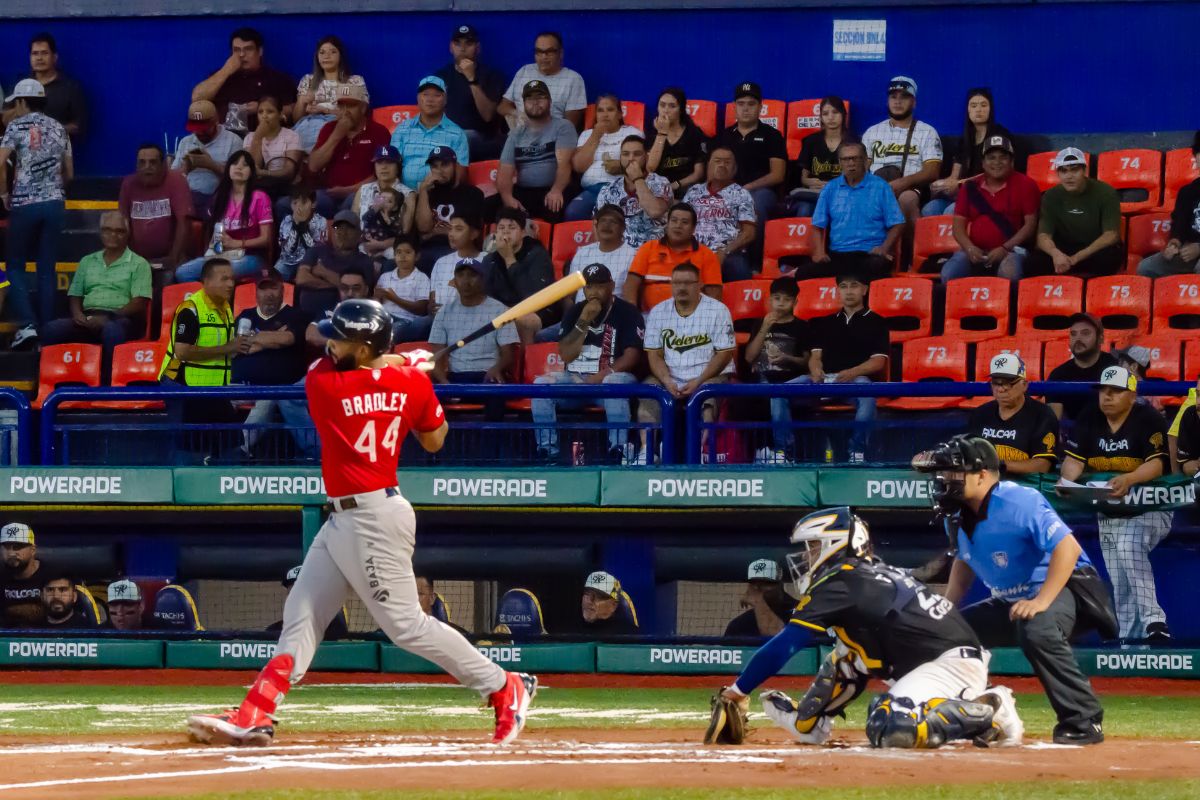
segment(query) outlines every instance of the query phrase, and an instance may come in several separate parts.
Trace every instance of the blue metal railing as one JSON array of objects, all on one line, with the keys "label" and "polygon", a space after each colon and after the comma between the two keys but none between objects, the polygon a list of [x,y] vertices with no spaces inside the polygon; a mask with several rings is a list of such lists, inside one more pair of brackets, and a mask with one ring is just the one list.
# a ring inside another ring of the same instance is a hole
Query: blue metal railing
[{"label": "blue metal railing", "polygon": [[0,387],[0,401],[10,405],[16,414],[15,424],[0,424],[0,463],[9,464],[11,459],[12,444],[11,437],[16,434],[16,465],[27,465],[31,462],[32,442],[32,419],[30,403],[24,393],[12,388]]}]

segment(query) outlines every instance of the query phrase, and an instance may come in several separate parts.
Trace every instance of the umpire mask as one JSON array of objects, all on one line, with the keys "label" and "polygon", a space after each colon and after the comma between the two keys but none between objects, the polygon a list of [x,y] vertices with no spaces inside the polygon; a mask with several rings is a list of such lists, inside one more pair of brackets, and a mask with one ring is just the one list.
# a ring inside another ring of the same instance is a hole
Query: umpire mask
[{"label": "umpire mask", "polygon": [[912,468],[919,472],[933,475],[930,495],[936,521],[958,519],[965,505],[965,486],[967,474],[987,470],[1000,472],[1000,460],[993,445],[985,439],[964,435],[958,435],[932,449],[917,454],[912,461]]}]

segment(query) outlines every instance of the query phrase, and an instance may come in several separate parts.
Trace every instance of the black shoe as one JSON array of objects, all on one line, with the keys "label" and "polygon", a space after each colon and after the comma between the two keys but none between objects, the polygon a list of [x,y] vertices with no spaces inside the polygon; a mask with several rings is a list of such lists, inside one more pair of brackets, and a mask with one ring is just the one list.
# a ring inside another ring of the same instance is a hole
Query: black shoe
[{"label": "black shoe", "polygon": [[1172,637],[1166,622],[1154,622],[1146,626],[1146,641],[1150,644],[1162,646],[1170,645],[1172,642]]},{"label": "black shoe", "polygon": [[1057,744],[1065,744],[1084,745],[1102,743],[1104,739],[1101,722],[1091,721],[1083,724],[1082,728],[1060,724],[1056,725],[1053,732],[1053,742]]},{"label": "black shoe", "polygon": [[548,448],[538,447],[535,456],[535,463],[546,465],[555,465],[559,458],[558,453],[551,454]]}]

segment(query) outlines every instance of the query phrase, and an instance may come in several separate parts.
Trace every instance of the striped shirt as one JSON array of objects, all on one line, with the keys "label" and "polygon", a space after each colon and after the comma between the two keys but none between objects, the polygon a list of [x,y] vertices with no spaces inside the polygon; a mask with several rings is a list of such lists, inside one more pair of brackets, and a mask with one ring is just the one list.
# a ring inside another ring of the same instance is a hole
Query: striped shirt
[{"label": "striped shirt", "polygon": [[[732,350],[736,345],[732,319],[729,309],[721,302],[702,294],[696,308],[687,316],[680,315],[672,297],[654,306],[647,318],[644,346],[646,350],[661,350],[673,382],[682,383],[699,378],[716,352]],[[723,371],[725,375],[735,371],[732,359]]]}]

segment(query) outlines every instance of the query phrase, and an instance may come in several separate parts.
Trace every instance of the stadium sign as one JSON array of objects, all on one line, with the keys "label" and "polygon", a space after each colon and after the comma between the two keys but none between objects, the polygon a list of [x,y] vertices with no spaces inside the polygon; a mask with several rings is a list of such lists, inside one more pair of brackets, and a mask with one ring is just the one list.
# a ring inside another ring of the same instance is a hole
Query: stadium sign
[{"label": "stadium sign", "polygon": [[1091,675],[1106,676],[1131,676],[1185,678],[1200,678],[1200,651],[1169,650],[1171,651],[1093,651],[1086,654],[1083,665],[1085,672]]},{"label": "stadium sign", "polygon": [[[715,646],[607,645],[597,645],[596,672],[651,674],[738,674],[754,653],[754,648]],[[784,675],[815,675],[818,662],[818,650],[810,647],[794,656],[779,674]]]},{"label": "stadium sign", "polygon": [[399,474],[399,483],[402,493],[415,505],[434,506],[596,506],[599,498],[600,472],[593,469],[450,469],[421,469],[402,469]]},{"label": "stadium sign", "polygon": [[196,505],[318,505],[326,501],[323,481],[318,468],[269,469],[265,468],[239,469],[201,468],[179,468],[174,470],[174,493],[176,503]]},{"label": "stadium sign", "polygon": [[143,641],[135,642],[100,639],[56,639],[48,640],[26,639],[2,639],[0,643],[0,666],[13,667],[49,666],[58,668],[79,667],[92,667],[160,668],[163,664],[163,643],[159,641]]},{"label": "stadium sign", "polygon": [[729,468],[720,470],[650,470],[642,469],[605,471],[601,477],[601,505],[608,507],[710,507],[749,506],[774,507],[803,507],[816,505],[816,472],[800,470],[743,470]]},{"label": "stadium sign", "polygon": [[856,469],[836,470],[820,470],[819,489],[821,503],[825,505],[847,505],[861,507],[897,507],[930,508],[930,481],[925,477],[909,470],[860,470]]},{"label": "stadium sign", "polygon": [[[595,672],[595,660],[596,645],[592,643],[541,644],[537,643],[500,643],[483,641],[476,644],[478,651],[505,669],[519,669],[530,672],[588,673]],[[441,669],[427,660],[386,643],[380,649],[380,663],[383,672],[396,673],[427,674],[442,673]]]},{"label": "stadium sign", "polygon": [[126,469],[47,467],[4,468],[0,473],[0,502],[19,503],[132,503],[149,504],[170,503],[173,498],[170,469]]},{"label": "stadium sign", "polygon": [[[169,668],[214,669],[260,669],[275,655],[276,644],[268,641],[186,641],[188,642],[166,642],[165,666]],[[379,669],[378,645],[373,642],[326,642],[319,645],[310,669],[332,671],[374,671]]]}]

